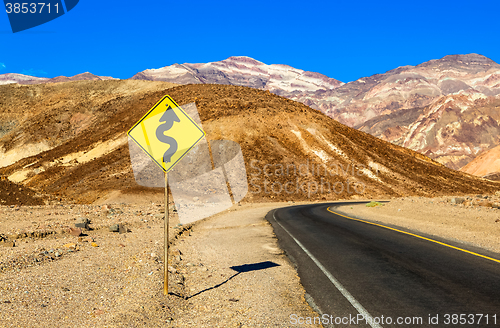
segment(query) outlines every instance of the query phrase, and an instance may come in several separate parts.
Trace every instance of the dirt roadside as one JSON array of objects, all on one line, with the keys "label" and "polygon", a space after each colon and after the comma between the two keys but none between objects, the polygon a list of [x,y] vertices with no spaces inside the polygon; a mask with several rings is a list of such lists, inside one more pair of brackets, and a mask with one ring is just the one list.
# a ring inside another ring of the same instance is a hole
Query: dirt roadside
[{"label": "dirt roadside", "polygon": [[[273,208],[290,205],[286,203],[244,204],[188,226],[180,225],[171,211],[169,275],[170,296],[163,296],[163,226],[161,196],[154,203],[142,204],[57,205],[35,206],[0,206],[0,234],[8,238],[0,244],[0,327],[38,327],[42,325],[61,327],[290,327],[290,315],[301,317],[312,317],[317,315],[305,301],[303,289],[293,266],[279,248],[271,226],[263,217]],[[91,218],[90,231],[84,231],[84,236],[73,236],[66,232],[81,217]],[[128,229],[127,233],[110,232],[108,227],[119,222]],[[15,241],[16,247],[8,247],[8,241]]]},{"label": "dirt roadside", "polygon": [[[182,261],[174,261],[186,278],[185,290],[189,306],[179,313],[178,327],[292,327],[290,315],[307,318],[317,316],[305,302],[303,289],[295,270],[278,245],[271,226],[264,218],[271,209],[293,204],[275,203],[277,204],[246,204],[196,224],[189,240],[177,244],[182,254]],[[318,325],[299,325],[303,327],[314,327]]]},{"label": "dirt roadside", "polygon": [[[38,327],[43,324],[62,327],[291,327],[291,316],[312,317],[318,316],[305,301],[305,292],[293,266],[279,248],[271,226],[263,217],[273,208],[293,205],[288,203],[242,204],[191,225],[180,225],[175,213],[171,211],[170,232],[169,287],[172,294],[164,297],[163,290],[163,198],[161,194],[138,197],[147,200],[138,205],[136,197],[116,193],[102,203],[91,205],[0,206],[0,236],[7,239],[0,241],[0,327]],[[383,206],[369,207],[354,204],[338,208],[343,212],[387,224],[483,248],[500,253],[500,209],[487,206],[500,203],[500,196],[481,197],[471,196],[464,199],[451,197],[431,198],[416,197],[395,199]],[[84,236],[74,236],[66,232],[82,217],[90,218],[92,230],[84,231]],[[109,231],[109,226],[120,223],[129,231],[121,234]],[[8,247],[12,240],[16,246]]]}]

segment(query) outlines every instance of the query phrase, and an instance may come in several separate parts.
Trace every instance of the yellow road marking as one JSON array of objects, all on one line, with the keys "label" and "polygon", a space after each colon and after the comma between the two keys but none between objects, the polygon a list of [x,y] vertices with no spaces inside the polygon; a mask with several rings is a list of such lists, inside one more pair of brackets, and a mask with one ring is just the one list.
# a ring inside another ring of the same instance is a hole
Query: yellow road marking
[{"label": "yellow road marking", "polygon": [[457,247],[441,242],[428,238],[415,234],[407,232],[379,224],[363,220],[350,217],[333,211],[328,206],[327,211],[328,211],[332,213],[343,217],[348,219],[357,221],[377,226],[391,230],[395,231],[412,236],[425,240],[432,242],[454,249],[467,253],[480,257],[499,263],[500,263],[500,260],[486,256],[470,251]]}]

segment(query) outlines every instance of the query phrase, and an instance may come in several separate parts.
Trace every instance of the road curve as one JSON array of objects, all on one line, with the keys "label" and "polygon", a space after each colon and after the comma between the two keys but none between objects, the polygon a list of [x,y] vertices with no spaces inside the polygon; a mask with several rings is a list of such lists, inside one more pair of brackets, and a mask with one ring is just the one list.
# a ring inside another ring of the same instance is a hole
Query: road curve
[{"label": "road curve", "polygon": [[[500,255],[449,241],[416,233],[410,234],[400,231],[339,215],[335,207],[348,203],[330,203],[287,207],[271,211],[266,218],[273,226],[281,247],[295,263],[303,285],[319,309],[323,326],[348,327],[500,327]],[[316,318],[301,318],[291,314],[289,326],[294,326]]]}]

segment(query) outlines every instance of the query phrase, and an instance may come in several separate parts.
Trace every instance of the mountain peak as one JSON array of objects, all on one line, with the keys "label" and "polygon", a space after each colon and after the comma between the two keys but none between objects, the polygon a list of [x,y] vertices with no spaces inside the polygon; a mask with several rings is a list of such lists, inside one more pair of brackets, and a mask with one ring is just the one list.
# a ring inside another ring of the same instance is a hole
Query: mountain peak
[{"label": "mountain peak", "polygon": [[420,68],[427,67],[433,68],[432,67],[443,69],[449,69],[449,68],[468,71],[477,73],[481,71],[486,71],[493,67],[500,68],[499,64],[489,58],[479,54],[473,53],[469,54],[464,54],[448,55],[440,59],[429,61],[416,66]]},{"label": "mountain peak", "polygon": [[269,65],[247,56],[233,56],[224,60],[215,62],[193,64],[189,63],[167,66],[159,69],[147,70],[133,76],[132,79],[140,79],[166,81],[184,84],[190,83],[217,84],[226,84],[253,87],[253,88],[270,90],[275,93],[284,96],[290,96],[295,93],[300,92],[314,92],[320,90],[331,90],[336,88],[344,83],[328,77],[320,73],[308,72],[286,65],[274,64]]},{"label": "mountain peak", "polygon": [[473,64],[477,64],[481,65],[488,64],[496,64],[494,61],[487,57],[486,56],[474,53],[470,53],[472,54],[466,54],[448,55],[439,60],[440,61],[446,61],[462,63]]},{"label": "mountain peak", "polygon": [[265,64],[252,58],[247,56],[232,56],[223,61],[229,61],[238,62],[256,65],[261,65]]}]

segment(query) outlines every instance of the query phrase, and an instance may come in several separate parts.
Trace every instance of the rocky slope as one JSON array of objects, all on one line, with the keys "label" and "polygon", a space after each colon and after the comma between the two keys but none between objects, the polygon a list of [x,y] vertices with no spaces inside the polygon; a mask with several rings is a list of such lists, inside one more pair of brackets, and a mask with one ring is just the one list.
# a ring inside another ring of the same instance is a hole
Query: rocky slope
[{"label": "rocky slope", "polygon": [[341,122],[386,140],[422,153],[456,170],[465,165],[483,151],[500,144],[499,134],[500,130],[500,65],[480,54],[446,56],[438,60],[434,60],[415,66],[407,66],[345,84],[337,89],[326,92],[316,92],[315,96],[297,94],[296,99],[319,109]]},{"label": "rocky slope", "polygon": [[[157,69],[149,69],[132,76],[133,80],[165,81],[181,84],[224,84],[244,86],[271,91],[275,94],[304,103],[349,126],[354,127],[380,138],[422,153],[453,169],[458,169],[471,161],[478,154],[499,144],[500,120],[500,65],[482,55],[469,54],[465,55],[452,55],[415,66],[403,66],[387,72],[359,79],[346,84],[318,73],[308,72],[285,65],[268,65],[248,57],[233,57],[217,62],[198,64],[176,64]],[[98,80],[107,78],[85,73],[70,78],[58,77],[46,80],[11,74],[0,75],[0,83],[10,83],[16,79],[25,84],[82,80]]]},{"label": "rocky slope", "polygon": [[301,104],[266,91],[243,87],[216,85],[192,85],[175,87],[165,82],[123,80],[119,81],[84,81],[26,86],[12,85],[0,86],[2,133],[0,137],[0,174],[12,181],[41,193],[85,203],[92,202],[116,190],[131,193],[143,189],[135,184],[129,157],[126,131],[164,95],[168,94],[180,104],[196,102],[208,140],[233,140],[241,145],[247,171],[250,192],[246,195],[245,201],[364,198],[406,195],[434,195],[454,193],[490,193],[500,189],[500,184],[479,179],[450,169],[416,152],[397,146],[341,124],[319,112]]},{"label": "rocky slope", "polygon": [[472,161],[462,168],[461,167],[461,171],[471,174],[484,177],[488,179],[500,181],[500,146],[496,147],[483,153],[478,156]]},{"label": "rocky slope", "polygon": [[415,150],[432,158],[454,169],[459,169],[471,161],[479,154],[500,144],[500,99],[488,97],[481,93],[473,90],[468,90],[440,97],[430,105],[420,108],[414,108],[396,111],[390,114],[379,116],[372,119],[359,126],[359,129],[396,144]]}]

